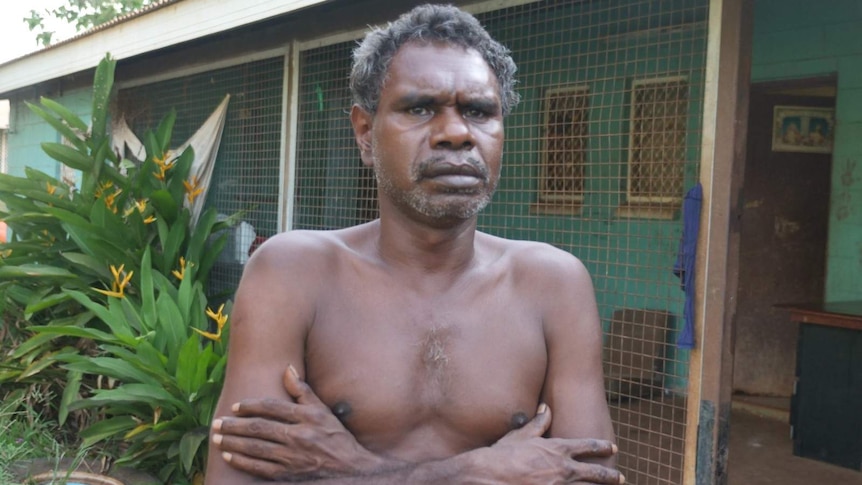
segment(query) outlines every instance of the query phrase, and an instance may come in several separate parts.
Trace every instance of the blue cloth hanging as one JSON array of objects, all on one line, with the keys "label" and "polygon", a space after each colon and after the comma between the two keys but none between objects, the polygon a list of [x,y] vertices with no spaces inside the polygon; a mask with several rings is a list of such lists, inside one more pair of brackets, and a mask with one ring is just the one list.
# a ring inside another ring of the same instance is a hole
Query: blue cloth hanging
[{"label": "blue cloth hanging", "polygon": [[677,340],[677,347],[684,349],[691,349],[695,346],[694,323],[695,277],[695,267],[702,200],[702,186],[698,182],[685,196],[682,207],[683,217],[683,230],[679,246],[677,258],[673,268],[674,274],[680,278],[682,288],[685,293],[684,317],[684,326]]}]

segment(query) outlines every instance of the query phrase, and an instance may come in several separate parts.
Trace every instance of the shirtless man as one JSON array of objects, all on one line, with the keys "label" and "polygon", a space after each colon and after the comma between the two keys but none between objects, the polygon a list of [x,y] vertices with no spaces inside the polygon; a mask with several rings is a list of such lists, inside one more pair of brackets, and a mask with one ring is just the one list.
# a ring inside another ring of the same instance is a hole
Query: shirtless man
[{"label": "shirtless man", "polygon": [[601,359],[601,331],[591,279],[579,259],[546,244],[506,240],[477,231],[477,213],[490,201],[500,175],[503,140],[503,118],[517,103],[513,77],[515,66],[506,49],[491,39],[473,17],[453,7],[422,6],[385,28],[370,33],[355,54],[351,85],[355,103],[350,116],[363,163],[374,168],[378,182],[380,219],[360,226],[328,232],[293,231],[271,238],[253,254],[243,276],[234,305],[226,380],[213,423],[207,479],[208,485],[252,483],[259,478],[332,484],[557,483],[620,484],[625,480],[614,467],[616,449],[603,386]]}]

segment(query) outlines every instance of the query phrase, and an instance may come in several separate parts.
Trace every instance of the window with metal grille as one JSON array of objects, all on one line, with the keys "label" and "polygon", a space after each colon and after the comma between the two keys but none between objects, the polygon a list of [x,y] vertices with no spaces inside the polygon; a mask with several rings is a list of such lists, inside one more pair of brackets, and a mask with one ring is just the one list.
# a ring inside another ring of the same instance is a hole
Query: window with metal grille
[{"label": "window with metal grille", "polygon": [[539,203],[536,208],[537,212],[577,214],[579,206],[575,204],[583,200],[585,170],[588,136],[588,86],[550,88],[546,91],[544,99],[544,129],[545,137],[539,181]]},{"label": "window with metal grille", "polygon": [[683,76],[663,79],[637,80],[633,82],[631,98],[631,122],[627,187],[629,202],[639,203],[680,204],[683,194],[684,171],[688,117],[688,82]]}]

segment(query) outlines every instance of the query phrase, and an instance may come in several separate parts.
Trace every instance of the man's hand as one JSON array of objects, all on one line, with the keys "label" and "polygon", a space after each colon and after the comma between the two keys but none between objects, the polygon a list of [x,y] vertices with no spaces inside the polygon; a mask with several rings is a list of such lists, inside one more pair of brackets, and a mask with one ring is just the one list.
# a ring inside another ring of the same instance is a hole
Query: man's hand
[{"label": "man's hand", "polygon": [[598,484],[617,485],[625,483],[625,477],[615,469],[582,461],[583,459],[609,457],[617,452],[617,447],[608,440],[584,439],[541,438],[551,424],[551,410],[542,403],[536,416],[522,428],[510,432],[490,447],[473,451],[478,455],[474,475],[492,483],[546,484]]},{"label": "man's hand", "polygon": [[213,441],[222,452],[222,457],[233,467],[255,476],[273,480],[295,480],[356,475],[380,470],[387,462],[361,446],[352,435],[300,377],[291,365],[284,376],[284,386],[295,402],[272,399],[244,400],[231,407],[237,417],[222,417],[213,421]]}]

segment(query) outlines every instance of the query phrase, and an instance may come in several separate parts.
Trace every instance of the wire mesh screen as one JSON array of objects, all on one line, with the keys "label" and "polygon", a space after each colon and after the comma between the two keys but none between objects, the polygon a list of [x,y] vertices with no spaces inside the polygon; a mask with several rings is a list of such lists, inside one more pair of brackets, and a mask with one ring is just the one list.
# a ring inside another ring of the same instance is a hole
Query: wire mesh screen
[{"label": "wire mesh screen", "polygon": [[[607,391],[620,450],[619,464],[630,484],[681,484],[686,427],[688,353],[674,345],[681,328],[684,294],[673,270],[682,231],[681,202],[686,190],[698,180],[706,55],[708,0],[597,0],[593,1],[542,1],[477,15],[492,35],[510,48],[519,67],[519,90],[523,101],[506,122],[506,139],[502,179],[494,200],[479,218],[481,229],[497,236],[546,242],[577,255],[592,273],[605,335],[604,364]],[[347,117],[350,102],[347,87],[352,41],[301,52],[300,64],[299,111],[294,228],[330,229],[356,224],[375,217],[373,174],[362,166]]]},{"label": "wire mesh screen", "polygon": [[284,57],[278,57],[122,90],[118,94],[117,115],[122,114],[138,136],[142,136],[146,129],[155,129],[161,119],[173,108],[177,113],[171,146],[176,147],[188,139],[212,113],[227,94],[231,96],[221,141],[206,202],[206,207],[215,207],[220,215],[230,215],[238,211],[245,211],[242,223],[228,235],[228,241],[211,275],[210,292],[231,294],[240,280],[243,265],[250,251],[263,239],[273,235],[278,231],[279,190],[284,62]]}]

